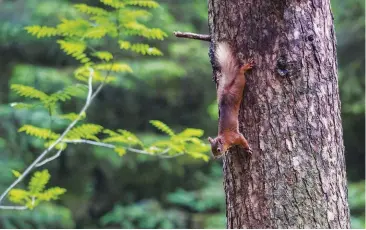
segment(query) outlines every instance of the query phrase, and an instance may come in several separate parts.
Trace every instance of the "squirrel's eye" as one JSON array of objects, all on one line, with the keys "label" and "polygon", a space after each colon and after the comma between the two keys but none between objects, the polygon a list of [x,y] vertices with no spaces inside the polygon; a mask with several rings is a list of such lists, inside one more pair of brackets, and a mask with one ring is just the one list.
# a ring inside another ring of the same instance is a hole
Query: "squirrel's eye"
[{"label": "squirrel's eye", "polygon": [[217,148],[217,151],[220,152],[221,152],[221,148]]}]

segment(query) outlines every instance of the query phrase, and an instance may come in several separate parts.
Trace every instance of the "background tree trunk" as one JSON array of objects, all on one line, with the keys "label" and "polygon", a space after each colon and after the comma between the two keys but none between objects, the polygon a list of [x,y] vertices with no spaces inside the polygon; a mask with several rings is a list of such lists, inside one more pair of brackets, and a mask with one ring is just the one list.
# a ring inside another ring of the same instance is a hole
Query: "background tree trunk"
[{"label": "background tree trunk", "polygon": [[214,78],[219,77],[213,55],[217,41],[229,41],[237,50],[235,55],[244,62],[253,56],[257,67],[247,75],[247,83],[239,117],[241,130],[253,149],[252,157],[247,156],[243,150],[238,148],[234,149],[223,159],[224,181],[227,209],[227,228],[350,228],[344,155],[338,86],[335,36],[329,0],[308,0],[296,1],[266,0],[209,0],[209,23],[212,40],[210,55],[214,72]]}]

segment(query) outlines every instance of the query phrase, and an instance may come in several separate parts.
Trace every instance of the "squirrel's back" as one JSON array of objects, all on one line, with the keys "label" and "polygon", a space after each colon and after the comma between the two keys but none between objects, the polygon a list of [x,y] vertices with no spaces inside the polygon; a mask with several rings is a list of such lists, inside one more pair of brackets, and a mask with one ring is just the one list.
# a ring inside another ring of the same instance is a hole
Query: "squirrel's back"
[{"label": "squirrel's back", "polygon": [[229,44],[225,42],[219,42],[216,51],[216,57],[221,69],[222,76],[220,80],[220,85],[225,86],[226,82],[227,83],[237,75],[239,68],[239,67],[238,63]]}]

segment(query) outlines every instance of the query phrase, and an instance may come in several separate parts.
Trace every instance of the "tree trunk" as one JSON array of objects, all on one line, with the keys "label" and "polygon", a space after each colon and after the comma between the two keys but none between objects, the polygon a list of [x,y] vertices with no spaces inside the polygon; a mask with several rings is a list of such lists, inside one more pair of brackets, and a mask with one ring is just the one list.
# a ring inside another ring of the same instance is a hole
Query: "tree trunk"
[{"label": "tree trunk", "polygon": [[256,64],[255,69],[247,75],[247,83],[239,116],[240,130],[248,140],[253,150],[251,157],[246,154],[243,149],[233,148],[223,159],[224,182],[226,197],[228,228],[350,228],[347,196],[346,177],[338,87],[335,35],[329,0],[307,0],[293,1],[271,0],[209,0],[209,23],[212,42],[210,52],[211,61],[213,66],[215,80],[220,77],[213,55],[216,42],[227,41],[237,50],[235,55],[243,62],[253,57]]}]

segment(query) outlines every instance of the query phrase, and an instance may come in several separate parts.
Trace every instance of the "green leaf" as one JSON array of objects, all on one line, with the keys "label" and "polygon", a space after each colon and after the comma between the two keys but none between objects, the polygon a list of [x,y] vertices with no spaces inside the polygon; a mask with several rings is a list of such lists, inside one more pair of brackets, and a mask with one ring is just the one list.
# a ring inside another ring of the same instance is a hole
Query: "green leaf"
[{"label": "green leaf", "polygon": [[125,1],[124,3],[127,5],[131,5],[143,7],[154,8],[156,8],[160,5],[156,2],[151,0],[132,0],[130,1]]},{"label": "green leaf", "polygon": [[122,156],[126,154],[126,149],[121,147],[116,147],[114,150],[120,155],[118,156]]},{"label": "green leaf", "polygon": [[[57,116],[62,119],[66,119],[72,121],[76,120],[78,118],[79,114],[73,113],[67,113],[69,114],[64,114]],[[85,119],[86,115],[86,113],[84,112],[82,113],[80,118],[83,119]]]},{"label": "green leaf", "polygon": [[49,189],[48,189],[44,191],[44,192],[37,195],[37,199],[38,198],[41,200],[47,201],[52,200],[56,200],[60,198],[58,197],[66,192],[66,189],[58,187],[54,187]]},{"label": "green leaf", "polygon": [[164,123],[160,121],[156,120],[151,120],[150,123],[155,127],[165,133],[169,135],[170,136],[174,136],[175,134],[171,128]]},{"label": "green leaf", "polygon": [[27,191],[20,189],[12,189],[9,193],[9,197],[8,197],[11,202],[18,204],[25,204],[26,201],[29,200],[29,193]]},{"label": "green leaf", "polygon": [[204,131],[200,129],[188,128],[181,132],[182,133],[177,134],[177,136],[184,137],[201,137],[204,133]]},{"label": "green leaf", "polygon": [[58,30],[56,28],[44,26],[32,25],[34,26],[29,26],[25,27],[26,31],[32,35],[38,37],[36,38],[49,37],[54,36],[58,34]]},{"label": "green leaf", "polygon": [[100,52],[96,52],[92,54],[102,60],[108,61],[113,59],[113,55],[109,52],[105,51],[98,51]]},{"label": "green leaf", "polygon": [[30,125],[24,125],[17,131],[20,132],[25,132],[29,135],[37,137],[43,139],[50,139],[48,138],[57,139],[59,136],[59,134],[57,134],[48,129],[41,128]]},{"label": "green leaf", "polygon": [[31,179],[29,184],[28,187],[31,194],[32,195],[36,195],[44,190],[45,186],[48,182],[50,178],[50,174],[49,174],[48,170],[42,170],[44,171],[36,172],[34,173],[32,178]]},{"label": "green leaf", "polygon": [[75,127],[70,130],[66,136],[66,138],[71,140],[86,139],[90,139],[92,140],[99,141],[99,137],[98,139],[95,135],[100,133],[103,129],[103,127],[99,125],[93,124],[82,124],[82,125]]},{"label": "green leaf", "polygon": [[13,170],[12,171],[13,175],[17,178],[22,175],[21,174],[19,171]]},{"label": "green leaf", "polygon": [[48,98],[49,96],[43,92],[32,87],[18,84],[12,84],[11,87],[12,90],[19,95],[22,96],[30,98],[36,98],[42,100],[44,100]]},{"label": "green leaf", "polygon": [[107,11],[103,9],[102,8],[89,6],[85,4],[75,4],[74,7],[81,12],[84,13],[91,15],[95,15],[104,16],[108,15],[108,11]]}]

